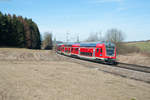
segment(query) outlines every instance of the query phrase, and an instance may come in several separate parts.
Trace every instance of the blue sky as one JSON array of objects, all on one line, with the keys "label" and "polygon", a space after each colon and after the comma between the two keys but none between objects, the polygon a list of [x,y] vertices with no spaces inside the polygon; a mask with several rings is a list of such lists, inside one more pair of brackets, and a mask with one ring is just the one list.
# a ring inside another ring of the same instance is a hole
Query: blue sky
[{"label": "blue sky", "polygon": [[68,32],[70,33],[69,38],[71,41],[76,40],[77,35],[79,35],[81,41],[87,38],[91,32],[102,32],[102,35],[106,35],[105,34],[108,29],[115,28],[122,30],[126,35],[125,36],[126,41],[132,41],[145,40],[150,39],[150,0],[0,0],[0,11],[3,13],[8,13],[12,14],[21,15],[24,17],[32,18],[38,25],[41,33],[42,34],[47,31],[52,32],[54,37],[58,40],[66,40],[66,33]]}]

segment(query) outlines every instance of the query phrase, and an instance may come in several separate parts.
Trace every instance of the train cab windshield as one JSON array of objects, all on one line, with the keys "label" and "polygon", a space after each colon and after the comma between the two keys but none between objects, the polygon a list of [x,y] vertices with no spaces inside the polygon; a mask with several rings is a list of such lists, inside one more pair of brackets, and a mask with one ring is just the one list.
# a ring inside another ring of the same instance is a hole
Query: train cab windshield
[{"label": "train cab windshield", "polygon": [[115,52],[115,45],[113,44],[110,44],[106,45],[106,52],[107,56],[114,56]]}]

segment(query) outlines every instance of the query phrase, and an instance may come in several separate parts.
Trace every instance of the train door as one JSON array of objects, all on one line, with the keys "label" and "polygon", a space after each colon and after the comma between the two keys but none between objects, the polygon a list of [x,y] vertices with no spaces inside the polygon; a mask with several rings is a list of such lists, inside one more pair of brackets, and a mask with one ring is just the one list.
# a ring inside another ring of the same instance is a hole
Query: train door
[{"label": "train door", "polygon": [[102,48],[96,48],[96,54],[95,52],[96,57],[101,57],[102,55]]},{"label": "train door", "polygon": [[72,47],[71,49],[71,53],[74,53],[74,48]]}]

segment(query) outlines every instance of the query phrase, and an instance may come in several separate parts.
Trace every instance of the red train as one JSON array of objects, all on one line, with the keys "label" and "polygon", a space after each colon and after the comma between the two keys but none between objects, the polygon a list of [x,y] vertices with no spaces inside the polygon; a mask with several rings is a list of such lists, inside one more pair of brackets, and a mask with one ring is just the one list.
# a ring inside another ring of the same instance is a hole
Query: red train
[{"label": "red train", "polygon": [[56,50],[57,52],[65,55],[77,57],[87,59],[99,61],[102,61],[106,63],[112,64],[116,64],[116,48],[114,44],[110,42],[98,42],[96,43],[69,43],[59,44],[56,46]]}]

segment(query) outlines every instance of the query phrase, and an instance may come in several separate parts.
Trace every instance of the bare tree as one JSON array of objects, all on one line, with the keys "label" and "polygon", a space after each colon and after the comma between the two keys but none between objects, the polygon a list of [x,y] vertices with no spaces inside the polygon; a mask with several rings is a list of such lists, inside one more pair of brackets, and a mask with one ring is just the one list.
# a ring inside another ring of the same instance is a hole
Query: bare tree
[{"label": "bare tree", "polygon": [[107,41],[113,42],[116,46],[117,48],[117,53],[119,53],[120,54],[125,52],[125,50],[126,46],[122,43],[124,41],[125,37],[124,36],[125,34],[120,30],[113,28],[114,29],[110,29],[106,32],[105,39]]},{"label": "bare tree", "polygon": [[106,32],[105,39],[106,41],[110,41],[116,44],[124,41],[125,38],[123,32],[120,30],[113,28],[114,29],[110,29]]},{"label": "bare tree", "polygon": [[92,42],[103,41],[102,37],[101,34],[102,36],[101,32],[94,32],[96,33],[91,33],[89,36],[85,41],[90,42]]},{"label": "bare tree", "polygon": [[44,39],[42,43],[42,49],[52,49],[53,47],[52,35],[53,34],[49,32],[45,32],[44,35]]}]

